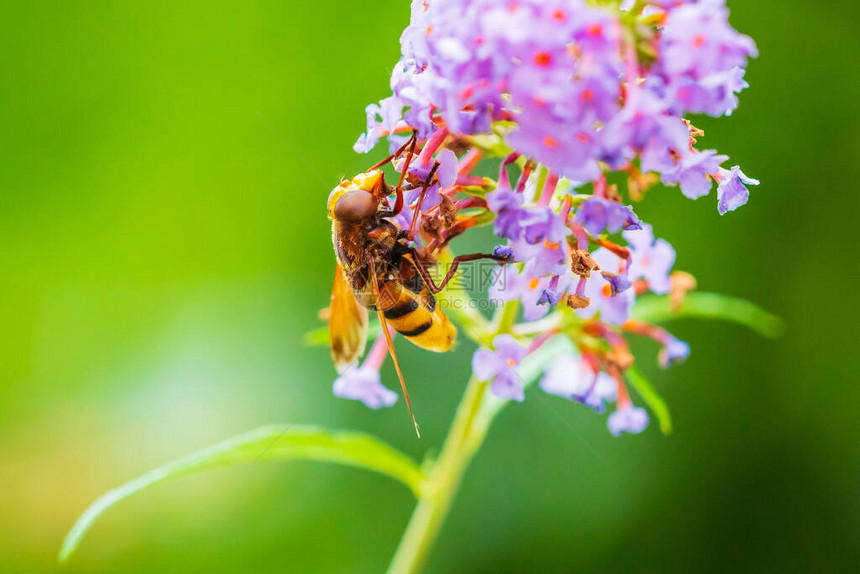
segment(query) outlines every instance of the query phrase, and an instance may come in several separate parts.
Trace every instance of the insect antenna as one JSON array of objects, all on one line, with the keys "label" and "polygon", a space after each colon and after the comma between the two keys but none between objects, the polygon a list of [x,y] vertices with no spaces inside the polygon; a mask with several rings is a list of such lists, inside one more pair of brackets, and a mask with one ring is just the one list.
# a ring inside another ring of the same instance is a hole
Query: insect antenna
[{"label": "insect antenna", "polygon": [[375,300],[376,308],[383,333],[399,379],[406,403],[418,438],[420,438],[420,431],[413,411],[403,375],[400,368],[399,363],[390,335],[387,322],[381,304],[380,289],[379,291],[378,280],[373,260],[371,258],[370,265],[371,284]]}]

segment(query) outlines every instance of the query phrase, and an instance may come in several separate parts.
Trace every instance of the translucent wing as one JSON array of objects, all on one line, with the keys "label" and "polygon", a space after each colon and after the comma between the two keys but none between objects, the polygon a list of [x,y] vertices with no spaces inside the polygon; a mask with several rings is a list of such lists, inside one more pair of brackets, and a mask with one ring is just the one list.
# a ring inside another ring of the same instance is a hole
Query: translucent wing
[{"label": "translucent wing", "polygon": [[336,369],[340,374],[363,353],[366,345],[368,318],[367,310],[357,302],[351,288],[347,282],[342,269],[339,263],[336,267],[329,312],[329,330],[332,358]]}]

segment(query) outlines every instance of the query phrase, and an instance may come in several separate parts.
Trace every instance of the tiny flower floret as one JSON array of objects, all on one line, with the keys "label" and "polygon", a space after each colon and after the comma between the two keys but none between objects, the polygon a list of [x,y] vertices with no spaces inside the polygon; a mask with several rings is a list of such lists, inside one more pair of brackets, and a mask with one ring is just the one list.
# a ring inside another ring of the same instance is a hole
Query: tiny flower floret
[{"label": "tiny flower floret", "polygon": [[593,235],[598,235],[603,232],[615,233],[623,229],[627,230],[640,229],[642,224],[631,208],[609,200],[597,197],[592,197],[585,200],[577,211],[575,220]]},{"label": "tiny flower floret", "polygon": [[608,416],[607,425],[611,433],[615,436],[619,436],[624,432],[635,434],[641,433],[648,425],[649,419],[647,412],[644,409],[630,405],[620,408]]},{"label": "tiny flower floret", "polygon": [[662,368],[668,368],[672,363],[679,362],[686,360],[690,352],[690,348],[688,344],[675,338],[670,338],[658,353],[658,359]]},{"label": "tiny flower floret", "polygon": [[516,372],[516,367],[525,355],[527,349],[519,343],[511,335],[499,335],[493,341],[494,349],[478,349],[474,354],[472,363],[474,375],[481,381],[492,381],[490,389],[496,396],[521,402],[525,399],[522,377]]},{"label": "tiny flower floret", "polygon": [[739,166],[734,166],[729,170],[720,170],[720,182],[718,186],[718,210],[721,215],[734,210],[747,203],[749,196],[748,185],[759,185],[760,181],[748,177],[740,170]]},{"label": "tiny flower floret", "polygon": [[540,381],[540,388],[545,392],[578,402],[593,409],[599,413],[603,412],[605,408],[604,401],[612,401],[616,399],[617,387],[616,382],[606,374],[601,372],[596,373],[585,364],[578,355],[569,354],[561,356],[548,367]]},{"label": "tiny flower floret", "polygon": [[335,396],[345,399],[358,400],[371,409],[378,409],[382,407],[390,407],[397,402],[398,394],[382,385],[379,372],[369,368],[359,367],[348,370],[337,378],[333,385],[333,392]]},{"label": "tiny flower floret", "polygon": [[654,240],[652,227],[648,224],[643,224],[641,230],[631,231],[625,231],[622,235],[627,242],[632,252],[629,273],[629,279],[633,280],[641,278],[647,280],[649,289],[655,293],[660,294],[670,293],[671,285],[670,273],[675,260],[675,251],[669,243],[662,239]]},{"label": "tiny flower floret", "polygon": [[[583,318],[591,318],[599,314],[600,320],[613,325],[621,325],[629,319],[635,299],[633,290],[629,289],[613,294],[612,284],[601,274],[592,274],[591,278],[587,280],[584,294],[590,301],[589,306],[583,309],[577,309],[576,313]],[[605,248],[600,248],[592,254],[593,258],[601,268],[613,272],[619,269],[622,260]]]}]

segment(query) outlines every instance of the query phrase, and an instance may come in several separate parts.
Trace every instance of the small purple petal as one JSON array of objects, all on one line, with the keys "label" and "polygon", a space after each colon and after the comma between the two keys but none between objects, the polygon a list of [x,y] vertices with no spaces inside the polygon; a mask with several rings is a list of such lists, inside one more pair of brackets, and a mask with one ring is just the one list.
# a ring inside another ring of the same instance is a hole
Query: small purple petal
[{"label": "small purple petal", "polygon": [[525,354],[526,349],[512,336],[506,334],[495,337],[493,343],[496,349],[497,354],[509,365],[512,360],[514,364],[518,364]]},{"label": "small purple petal", "polygon": [[607,425],[611,433],[615,436],[620,436],[622,432],[627,432],[633,434],[641,433],[648,425],[649,419],[647,412],[641,408],[630,405],[611,413],[607,420]]},{"label": "small purple petal", "polygon": [[498,377],[492,382],[490,389],[495,395],[501,398],[521,402],[525,399],[524,389],[522,385],[521,380],[518,376],[512,373],[500,373]]},{"label": "small purple petal", "polygon": [[668,368],[671,364],[685,360],[689,356],[690,348],[688,344],[673,337],[660,351],[658,355],[659,364],[664,368]]},{"label": "small purple petal", "polygon": [[602,273],[603,278],[609,282],[611,289],[611,296],[615,297],[620,293],[622,293],[628,289],[632,284],[630,280],[624,275],[611,275],[604,273]]},{"label": "small purple petal", "polygon": [[[611,284],[606,280],[602,274],[594,274],[586,281],[584,296],[590,299],[589,307],[575,310],[576,314],[585,319],[593,317],[599,312],[601,320],[612,325],[621,325],[629,319],[635,299],[634,290],[628,289],[613,296]],[[613,272],[618,272],[621,261],[616,255],[604,248],[601,248],[592,253],[592,257],[602,270]]]},{"label": "small purple petal", "polygon": [[553,290],[547,288],[542,290],[540,296],[537,301],[536,305],[548,305],[552,307],[556,306],[560,300],[561,294]]},{"label": "small purple petal", "polygon": [[718,210],[721,215],[734,210],[747,203],[749,196],[747,185],[759,185],[760,181],[748,177],[740,170],[739,166],[734,166],[729,170],[720,170],[721,179],[718,188]]},{"label": "small purple petal", "polygon": [[485,349],[478,349],[473,356],[473,373],[478,380],[485,381],[492,381],[491,388],[492,392],[502,398],[520,401],[524,400],[524,391],[520,377],[515,369],[525,354],[526,348],[517,342],[515,338],[510,335],[498,335],[493,342],[495,350]]},{"label": "small purple petal", "polygon": [[566,253],[561,242],[554,242],[544,241],[537,244],[530,243],[522,239],[514,241],[512,245],[514,257],[517,261],[529,261],[533,263],[532,272],[533,276],[558,275],[564,273],[567,267],[566,258]]},{"label": "small purple petal", "polygon": [[712,187],[712,180],[708,175],[718,173],[721,164],[729,158],[723,155],[718,155],[715,150],[705,150],[701,152],[689,152],[684,155],[673,171],[663,173],[662,178],[663,182],[667,184],[680,183],[682,194],[691,199],[696,199],[708,194]]},{"label": "small purple petal", "polygon": [[610,233],[616,233],[622,229],[629,230],[636,230],[641,228],[641,222],[630,207],[599,197],[591,197],[583,202],[576,211],[575,221],[583,226],[593,235],[598,235],[606,230]]},{"label": "small purple petal", "polygon": [[456,181],[459,162],[455,153],[448,149],[444,149],[436,155],[440,165],[436,172],[440,183],[444,187],[453,185]]},{"label": "small purple petal", "polygon": [[671,287],[670,273],[675,260],[675,251],[670,244],[661,238],[655,242],[651,226],[643,223],[643,229],[639,231],[629,231],[622,234],[631,250],[631,263],[628,273],[632,281],[643,277],[648,283],[649,288],[655,293],[660,294],[668,293]]},{"label": "small purple petal", "polygon": [[478,380],[487,381],[496,376],[503,365],[503,361],[498,357],[494,351],[487,349],[479,349],[473,354],[472,369],[474,374]]},{"label": "small purple petal", "polygon": [[513,239],[519,238],[522,234],[522,229],[521,222],[526,216],[526,211],[521,207],[523,199],[521,194],[517,194],[514,190],[500,189],[487,195],[486,199],[489,209],[495,213],[494,228],[496,234],[502,237]]},{"label": "small purple petal", "polygon": [[337,397],[345,399],[359,400],[372,409],[377,409],[381,407],[389,407],[396,403],[398,394],[383,386],[379,372],[360,367],[348,371],[338,377],[333,383],[333,394]]},{"label": "small purple petal", "polygon": [[602,372],[596,375],[581,359],[578,355],[563,355],[552,363],[545,372],[539,383],[541,388],[544,392],[578,402],[600,413],[605,409],[604,401],[610,401],[616,399],[617,385],[613,378]]}]

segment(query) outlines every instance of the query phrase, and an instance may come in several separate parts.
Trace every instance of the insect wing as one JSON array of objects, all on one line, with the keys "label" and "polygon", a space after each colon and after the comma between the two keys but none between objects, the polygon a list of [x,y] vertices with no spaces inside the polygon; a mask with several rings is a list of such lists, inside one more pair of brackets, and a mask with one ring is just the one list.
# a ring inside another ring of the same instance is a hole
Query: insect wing
[{"label": "insect wing", "polygon": [[329,331],[332,357],[336,370],[341,373],[355,361],[364,351],[366,343],[368,320],[367,310],[358,303],[344,275],[339,263],[336,268],[329,310]]}]

